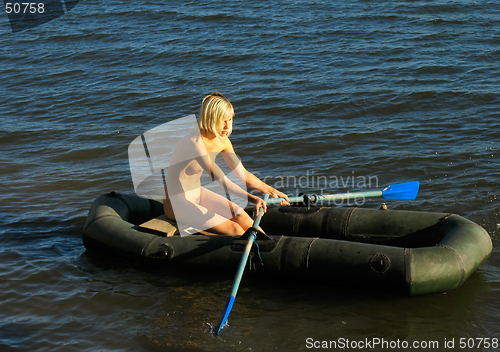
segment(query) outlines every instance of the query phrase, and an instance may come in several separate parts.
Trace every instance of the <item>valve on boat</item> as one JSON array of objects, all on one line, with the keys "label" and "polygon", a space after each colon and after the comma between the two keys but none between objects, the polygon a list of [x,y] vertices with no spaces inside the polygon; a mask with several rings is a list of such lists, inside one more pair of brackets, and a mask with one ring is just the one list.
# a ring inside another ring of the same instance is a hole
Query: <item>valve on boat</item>
[{"label": "valve on boat", "polygon": [[387,210],[388,208],[386,204],[384,203],[382,203],[379,209],[382,210]]},{"label": "valve on boat", "polygon": [[386,272],[389,268],[391,264],[390,262],[390,258],[386,255],[382,254],[375,254],[370,260],[370,267],[376,272],[382,274]]}]

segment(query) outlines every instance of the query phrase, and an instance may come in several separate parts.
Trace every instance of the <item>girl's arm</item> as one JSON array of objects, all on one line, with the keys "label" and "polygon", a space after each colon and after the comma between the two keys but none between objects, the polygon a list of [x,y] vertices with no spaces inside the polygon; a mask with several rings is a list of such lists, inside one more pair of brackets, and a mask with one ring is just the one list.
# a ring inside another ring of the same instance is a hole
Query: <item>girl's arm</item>
[{"label": "girl's arm", "polygon": [[226,162],[231,169],[232,170],[236,171],[235,173],[241,181],[245,183],[247,186],[252,188],[262,193],[267,194],[272,198],[282,198],[286,199],[281,202],[281,205],[289,204],[287,195],[284,193],[279,191],[263,182],[257,177],[246,169],[243,165],[240,160],[236,155],[233,148],[232,144],[227,137],[226,147],[223,151],[223,157]]}]

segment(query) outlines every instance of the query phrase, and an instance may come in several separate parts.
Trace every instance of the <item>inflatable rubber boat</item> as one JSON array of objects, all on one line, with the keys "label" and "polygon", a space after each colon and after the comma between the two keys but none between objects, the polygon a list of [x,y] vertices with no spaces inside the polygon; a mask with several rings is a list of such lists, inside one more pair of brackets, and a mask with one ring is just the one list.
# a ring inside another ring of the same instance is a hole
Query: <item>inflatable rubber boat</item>
[{"label": "inflatable rubber boat", "polygon": [[[268,236],[258,237],[248,260],[246,271],[259,276],[276,277],[412,295],[417,295],[450,291],[460,286],[489,256],[492,250],[492,242],[488,233],[480,226],[458,215],[444,213],[340,207],[269,207],[260,224]],[[169,231],[156,231],[142,225],[163,216],[163,205],[160,201],[148,199],[133,195],[112,192],[97,198],[91,207],[83,232],[83,241],[88,251],[106,255],[117,255],[138,261],[147,267],[165,265],[166,269],[174,266],[191,267],[228,271],[231,278],[238,265],[247,240],[238,237],[200,234],[185,236],[176,235],[175,226]]]}]

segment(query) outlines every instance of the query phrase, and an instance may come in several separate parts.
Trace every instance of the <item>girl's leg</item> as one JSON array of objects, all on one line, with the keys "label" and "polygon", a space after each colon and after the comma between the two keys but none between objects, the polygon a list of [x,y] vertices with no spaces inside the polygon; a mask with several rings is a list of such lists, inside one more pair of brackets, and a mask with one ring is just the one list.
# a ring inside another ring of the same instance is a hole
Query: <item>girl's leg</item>
[{"label": "girl's leg", "polygon": [[241,236],[244,232],[243,228],[237,223],[218,214],[202,205],[195,204],[191,203],[190,209],[184,209],[188,210],[183,217],[182,223],[187,224],[198,230],[208,230],[219,234],[235,236]]},{"label": "girl's leg", "polygon": [[240,226],[243,232],[240,234],[243,234],[249,227],[253,226],[253,221],[251,217],[245,212],[243,208],[234,203],[230,201],[226,198],[203,187],[201,187],[201,191],[200,204],[201,205],[214,212],[221,215],[226,218]]},{"label": "girl's leg", "polygon": [[[244,232],[243,228],[237,223],[217,213],[201,204],[197,204],[189,201],[184,197],[171,197],[170,199],[175,202],[175,219],[180,227],[193,228],[197,230],[210,230],[217,233],[235,236],[241,236]],[[166,211],[170,210],[168,206],[165,207],[167,218],[174,214]]]},{"label": "girl's leg", "polygon": [[[201,186],[200,205],[187,200],[185,196],[172,197],[164,203],[164,209],[167,217],[185,225],[194,227],[198,230],[210,230],[217,233],[236,236],[242,235],[249,227],[253,226],[253,220],[241,207],[225,198]],[[175,201],[175,217],[171,201]]]}]

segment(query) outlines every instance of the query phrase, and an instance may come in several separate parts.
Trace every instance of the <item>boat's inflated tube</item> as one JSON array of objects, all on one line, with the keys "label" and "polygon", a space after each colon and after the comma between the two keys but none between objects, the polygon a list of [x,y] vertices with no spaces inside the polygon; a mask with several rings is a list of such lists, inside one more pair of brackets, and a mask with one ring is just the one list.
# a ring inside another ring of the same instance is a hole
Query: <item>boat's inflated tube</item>
[{"label": "boat's inflated tube", "polygon": [[[492,252],[492,243],[489,235],[482,227],[460,216],[442,213],[382,210],[355,208],[326,207],[322,208],[281,207],[268,209],[260,225],[272,239],[257,241],[259,254],[255,246],[249,258],[247,269],[257,275],[280,276],[296,280],[308,280],[320,283],[342,285],[414,295],[448,291],[461,285]],[[98,197],[92,206],[85,225],[83,239],[87,249],[112,254],[120,254],[130,259],[138,259],[146,265],[172,264],[193,265],[205,268],[226,269],[233,273],[239,262],[246,241],[229,236],[215,236],[199,235],[164,237],[139,231],[136,226],[163,214],[162,202],[142,198],[134,195],[112,193]]]}]

